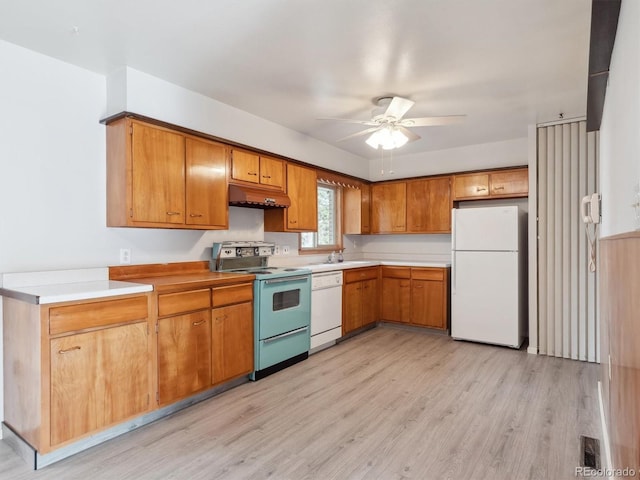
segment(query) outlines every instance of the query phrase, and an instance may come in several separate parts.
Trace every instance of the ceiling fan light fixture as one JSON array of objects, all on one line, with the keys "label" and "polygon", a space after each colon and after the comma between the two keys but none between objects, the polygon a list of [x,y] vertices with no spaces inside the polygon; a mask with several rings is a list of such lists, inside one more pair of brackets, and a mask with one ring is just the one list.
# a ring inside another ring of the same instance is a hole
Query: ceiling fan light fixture
[{"label": "ceiling fan light fixture", "polygon": [[401,147],[408,142],[408,138],[404,133],[392,126],[387,126],[374,132],[367,138],[366,143],[373,148],[378,149],[380,147],[385,150],[389,150]]}]

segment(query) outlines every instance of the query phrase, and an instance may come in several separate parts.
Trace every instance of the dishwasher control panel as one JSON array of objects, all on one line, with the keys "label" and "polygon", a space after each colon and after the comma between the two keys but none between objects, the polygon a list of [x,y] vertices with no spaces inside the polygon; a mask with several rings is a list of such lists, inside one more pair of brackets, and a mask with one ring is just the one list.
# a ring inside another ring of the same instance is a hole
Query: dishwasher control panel
[{"label": "dishwasher control panel", "polygon": [[340,287],[343,283],[343,271],[335,271],[331,272],[316,273],[312,274],[312,290],[325,289],[323,288]]}]

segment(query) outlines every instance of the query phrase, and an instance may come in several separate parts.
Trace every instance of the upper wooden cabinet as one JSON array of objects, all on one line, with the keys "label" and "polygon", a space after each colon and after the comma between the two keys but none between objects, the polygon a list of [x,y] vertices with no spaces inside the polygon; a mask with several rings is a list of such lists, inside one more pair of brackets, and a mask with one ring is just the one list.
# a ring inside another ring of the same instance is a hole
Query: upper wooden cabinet
[{"label": "upper wooden cabinet", "polygon": [[284,190],[285,182],[285,162],[282,160],[266,156],[259,155],[255,153],[243,150],[233,149],[231,153],[231,158],[230,183],[239,183],[246,182],[280,190]]},{"label": "upper wooden cabinet", "polygon": [[521,168],[517,169],[513,169],[465,174],[454,175],[454,200],[467,200],[497,198],[505,198],[524,197],[528,196],[528,168]]},{"label": "upper wooden cabinet", "polygon": [[226,176],[229,151],[228,146],[125,117],[107,124],[107,226],[114,226],[208,229],[228,229],[228,198]]},{"label": "upper wooden cabinet", "polygon": [[452,203],[450,185],[450,177],[438,177],[407,182],[407,232],[412,233],[449,233],[451,229],[451,215]]},{"label": "upper wooden cabinet", "polygon": [[370,206],[371,198],[369,184],[363,184],[358,188],[345,188],[343,191],[343,234],[369,234],[371,230],[370,227]]},{"label": "upper wooden cabinet", "polygon": [[264,211],[264,231],[299,232],[317,231],[317,181],[316,170],[287,162],[286,168],[287,173],[286,190],[291,202],[291,206],[284,209],[270,209]]},{"label": "upper wooden cabinet", "polygon": [[371,233],[400,233],[406,231],[406,182],[395,182],[389,183],[372,184],[371,188]]},{"label": "upper wooden cabinet", "polygon": [[450,176],[377,184],[371,185],[371,233],[447,233],[451,231],[451,213],[452,203],[450,189]]}]

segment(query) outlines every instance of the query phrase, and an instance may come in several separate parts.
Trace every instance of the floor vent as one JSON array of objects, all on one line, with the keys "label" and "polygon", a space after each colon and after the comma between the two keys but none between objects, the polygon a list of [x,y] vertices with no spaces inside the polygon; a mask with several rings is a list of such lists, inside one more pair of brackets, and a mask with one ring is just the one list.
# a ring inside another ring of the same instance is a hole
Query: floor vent
[{"label": "floor vent", "polygon": [[581,465],[584,467],[589,467],[596,470],[601,470],[600,453],[600,444],[599,440],[591,437],[581,436],[580,439]]}]

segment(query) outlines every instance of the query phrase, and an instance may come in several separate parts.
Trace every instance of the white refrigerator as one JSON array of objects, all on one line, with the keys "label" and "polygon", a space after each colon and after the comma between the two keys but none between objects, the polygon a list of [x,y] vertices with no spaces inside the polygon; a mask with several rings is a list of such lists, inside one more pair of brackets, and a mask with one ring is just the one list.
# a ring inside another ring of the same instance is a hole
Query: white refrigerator
[{"label": "white refrigerator", "polygon": [[526,241],[526,214],[517,206],[487,207],[452,209],[452,237],[451,334],[452,338],[519,348],[525,338],[527,310]]}]

